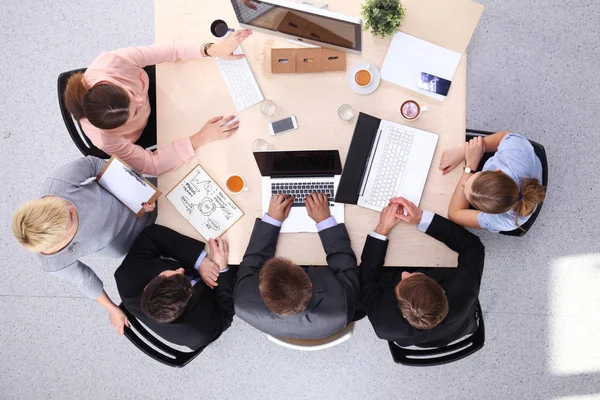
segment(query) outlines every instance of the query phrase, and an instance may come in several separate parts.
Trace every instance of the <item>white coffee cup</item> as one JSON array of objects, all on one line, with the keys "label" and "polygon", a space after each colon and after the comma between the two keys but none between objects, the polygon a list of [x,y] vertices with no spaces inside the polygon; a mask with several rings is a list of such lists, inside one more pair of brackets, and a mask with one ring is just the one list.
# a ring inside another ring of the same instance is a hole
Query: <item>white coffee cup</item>
[{"label": "white coffee cup", "polygon": [[244,191],[248,191],[245,181],[240,175],[236,174],[229,176],[226,181],[225,187],[228,192],[232,194],[238,194]]},{"label": "white coffee cup", "polygon": [[415,100],[407,100],[401,104],[400,111],[401,115],[405,120],[410,121],[414,121],[420,116],[422,112],[425,112],[429,110],[429,106],[422,106]]}]

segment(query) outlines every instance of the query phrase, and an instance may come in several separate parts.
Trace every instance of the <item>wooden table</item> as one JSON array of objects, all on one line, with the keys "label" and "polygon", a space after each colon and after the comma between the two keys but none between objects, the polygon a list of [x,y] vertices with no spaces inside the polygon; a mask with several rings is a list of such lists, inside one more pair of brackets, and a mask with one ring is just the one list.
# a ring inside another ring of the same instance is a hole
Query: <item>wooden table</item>
[{"label": "wooden table", "polygon": [[[437,168],[443,149],[459,145],[465,140],[466,110],[466,55],[462,60],[453,81],[449,96],[441,102],[384,81],[373,94],[366,96],[355,94],[348,85],[345,72],[273,75],[270,71],[270,51],[272,47],[288,48],[294,45],[280,38],[255,32],[242,46],[265,97],[276,102],[280,108],[274,119],[261,114],[259,105],[238,113],[215,64],[211,59],[157,65],[157,110],[158,146],[165,145],[176,139],[191,136],[212,116],[237,114],[241,121],[240,130],[228,140],[212,143],[199,149],[192,160],[175,171],[161,175],[158,182],[162,192],[167,194],[198,162],[223,187],[227,176],[238,173],[246,179],[249,191],[231,197],[246,214],[223,236],[230,242],[230,263],[241,262],[256,218],[261,216],[261,177],[252,154],[252,143],[257,137],[266,140],[278,150],[311,149],[338,149],[344,163],[355,124],[339,120],[336,111],[341,104],[348,103],[357,110],[438,134],[439,140],[420,207],[445,216],[452,193],[459,179],[459,169],[445,176]],[[228,0],[155,0],[155,22],[156,42],[182,40],[202,42],[215,40],[208,31],[213,19],[222,18],[234,27],[239,27],[232,8]],[[388,266],[456,266],[457,255],[443,244],[403,223],[392,230],[386,261]],[[325,256],[317,233],[281,234],[276,252],[304,265],[325,265]],[[379,213],[352,205],[345,205],[345,220],[355,252],[359,258],[367,235],[377,224]],[[375,38],[368,32],[364,32],[362,56],[348,55],[348,67],[360,61],[371,62],[381,67],[390,39]],[[191,237],[202,239],[198,233],[175,209],[168,200],[162,198],[159,202],[159,223]],[[404,123],[399,113],[400,103],[411,98],[431,107],[416,122]],[[269,136],[267,123],[276,118],[297,115],[299,130],[276,137]],[[329,10],[358,17],[361,0],[329,0]]]}]

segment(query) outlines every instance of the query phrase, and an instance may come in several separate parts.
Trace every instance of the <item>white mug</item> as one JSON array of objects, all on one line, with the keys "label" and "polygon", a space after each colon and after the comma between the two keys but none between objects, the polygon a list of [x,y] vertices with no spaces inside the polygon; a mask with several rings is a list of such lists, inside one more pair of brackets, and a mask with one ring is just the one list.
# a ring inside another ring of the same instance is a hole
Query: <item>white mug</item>
[{"label": "white mug", "polygon": [[[244,191],[248,191],[248,187],[247,189],[245,181],[240,175],[236,174],[232,175],[230,175],[226,180],[225,186],[227,191],[232,194],[238,194]],[[240,186],[240,182],[237,180],[241,181],[241,188],[239,188],[239,190],[233,190]],[[236,182],[231,182],[229,181],[233,179]],[[235,185],[233,188],[232,189],[230,185]]]},{"label": "white mug", "polygon": [[[420,116],[422,112],[425,112],[429,110],[429,106],[422,106],[415,100],[407,100],[401,104],[400,111],[401,115],[405,120],[410,121],[414,121]],[[405,115],[405,111],[410,111],[414,113],[414,106],[417,110],[415,117],[410,118]]]}]

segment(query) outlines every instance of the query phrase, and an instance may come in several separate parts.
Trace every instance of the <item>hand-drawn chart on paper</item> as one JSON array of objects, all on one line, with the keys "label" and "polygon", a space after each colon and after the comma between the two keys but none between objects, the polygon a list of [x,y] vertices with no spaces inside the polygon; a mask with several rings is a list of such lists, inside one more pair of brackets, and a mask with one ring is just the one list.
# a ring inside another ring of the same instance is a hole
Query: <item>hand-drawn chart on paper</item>
[{"label": "hand-drawn chart on paper", "polygon": [[244,215],[243,211],[233,202],[202,168],[198,165],[178,184],[165,196],[205,239],[219,237]]}]

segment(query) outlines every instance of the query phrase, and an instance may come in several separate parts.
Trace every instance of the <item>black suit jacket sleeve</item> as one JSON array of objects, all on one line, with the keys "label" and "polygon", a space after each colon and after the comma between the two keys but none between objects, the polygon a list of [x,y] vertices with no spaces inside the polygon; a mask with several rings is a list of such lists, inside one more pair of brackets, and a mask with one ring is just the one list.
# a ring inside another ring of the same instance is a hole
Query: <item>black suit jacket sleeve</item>
[{"label": "black suit jacket sleeve", "polygon": [[485,248],[478,237],[468,231],[464,228],[449,220],[436,214],[433,219],[426,233],[439,241],[443,242],[447,246],[458,253],[458,268],[463,269],[468,269],[469,275],[473,276],[474,280],[472,288],[477,294],[479,291],[480,283],[482,276],[484,265]]},{"label": "black suit jacket sleeve", "polygon": [[369,235],[365,243],[361,258],[361,264],[359,269],[361,288],[361,301],[365,308],[369,319],[371,322],[375,332],[379,337],[379,322],[381,319],[379,315],[384,289],[380,282],[381,280],[388,245],[389,241],[377,239]]},{"label": "black suit jacket sleeve", "polygon": [[175,259],[183,266],[186,271],[193,271],[196,262],[205,245],[204,243],[180,234],[168,228],[158,225],[151,225],[144,229],[133,244],[123,262],[115,274],[121,296],[134,296],[140,293],[148,283],[165,269],[147,268],[145,262],[162,257],[167,257]]},{"label": "black suit jacket sleeve", "polygon": [[233,290],[234,272],[231,266],[229,266],[229,271],[220,273],[217,286],[213,289],[215,292],[215,306],[222,324],[221,331],[224,331],[230,327],[235,313],[234,308]]},{"label": "black suit jacket sleeve", "polygon": [[346,228],[344,224],[338,224],[336,226],[322,230],[319,234],[326,255],[328,266],[332,269],[343,288],[346,298],[347,322],[352,321],[356,305],[359,301],[360,293],[360,287],[359,276],[356,257],[351,247],[351,242]]},{"label": "black suit jacket sleeve", "polygon": [[258,274],[264,263],[275,256],[275,252],[280,228],[265,222],[257,218],[246,252],[240,265],[237,277],[237,283],[234,292],[234,297],[237,298],[240,292],[246,284],[250,284],[248,278]]}]

